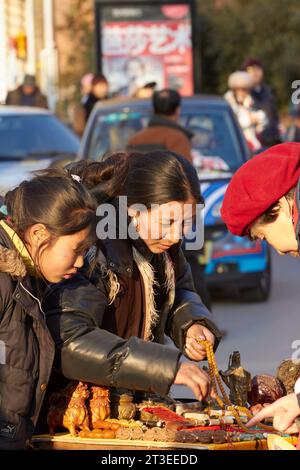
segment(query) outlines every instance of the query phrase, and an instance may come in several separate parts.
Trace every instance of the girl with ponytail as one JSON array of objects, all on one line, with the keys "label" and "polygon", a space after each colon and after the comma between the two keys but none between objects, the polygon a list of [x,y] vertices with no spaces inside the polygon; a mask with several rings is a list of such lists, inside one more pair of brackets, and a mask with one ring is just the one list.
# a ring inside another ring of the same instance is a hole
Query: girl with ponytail
[{"label": "girl with ponytail", "polygon": [[[167,395],[172,384],[183,384],[191,388],[198,399],[202,399],[210,392],[209,379],[206,373],[193,362],[205,359],[205,352],[198,344],[197,339],[208,339],[216,347],[220,339],[220,333],[212,321],[211,316],[194,289],[189,266],[181,250],[179,234],[183,224],[190,226],[198,204],[202,202],[197,174],[189,162],[175,154],[168,152],[153,152],[145,154],[114,154],[102,162],[77,163],[66,168],[70,173],[80,178],[81,183],[89,189],[99,204],[97,213],[103,216],[97,227],[97,249],[89,253],[89,262],[93,269],[90,279],[85,273],[54,287],[48,294],[45,303],[48,325],[56,341],[61,371],[65,377],[104,385]],[[111,224],[111,217],[105,220],[104,209],[116,214],[116,236],[111,235],[115,230],[105,232],[105,226]],[[177,349],[164,345],[165,334],[173,340]],[[181,363],[180,358],[183,353],[189,361]],[[191,210],[184,211],[186,203]],[[124,199],[126,203],[124,216]]]},{"label": "girl with ponytail", "polygon": [[[70,278],[82,267],[86,250],[94,243],[96,220],[94,199],[86,189],[63,172],[53,170],[40,173],[31,180],[23,182],[6,196],[6,206],[1,206],[0,237],[0,429],[0,449],[23,449],[34,431],[43,401],[53,364],[55,347],[46,323],[45,314],[41,306],[41,293],[48,283],[56,283]],[[9,216],[5,215],[7,208]]]}]

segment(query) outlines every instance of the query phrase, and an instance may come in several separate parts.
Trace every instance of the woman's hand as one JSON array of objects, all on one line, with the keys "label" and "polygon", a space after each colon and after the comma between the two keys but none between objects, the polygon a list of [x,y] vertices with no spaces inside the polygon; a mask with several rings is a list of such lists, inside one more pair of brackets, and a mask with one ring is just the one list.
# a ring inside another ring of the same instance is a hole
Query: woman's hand
[{"label": "woman's hand", "polygon": [[210,379],[207,373],[196,365],[192,363],[182,363],[179,368],[174,381],[174,384],[180,385],[184,385],[190,388],[193,392],[196,398],[201,402],[206,396],[210,395],[215,399],[215,392],[211,391],[210,384]]},{"label": "woman's hand", "polygon": [[247,427],[253,426],[260,422],[264,419],[268,417],[273,417],[273,426],[277,431],[291,433],[295,432],[295,427],[294,422],[296,418],[300,415],[300,410],[296,394],[294,393],[283,397],[279,399],[272,404],[264,408],[253,418],[247,423]]},{"label": "woman's hand", "polygon": [[186,339],[184,350],[185,355],[190,359],[196,361],[200,361],[206,359],[206,352],[205,347],[199,344],[197,340],[208,340],[213,346],[215,342],[215,336],[211,333],[209,329],[199,324],[194,324],[187,330]]}]

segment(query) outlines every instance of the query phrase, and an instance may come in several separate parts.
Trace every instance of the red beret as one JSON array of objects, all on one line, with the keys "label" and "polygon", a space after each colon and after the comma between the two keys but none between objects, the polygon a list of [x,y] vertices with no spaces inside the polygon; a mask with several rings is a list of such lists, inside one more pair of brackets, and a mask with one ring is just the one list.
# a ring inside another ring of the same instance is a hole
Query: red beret
[{"label": "red beret", "polygon": [[226,191],[221,210],[221,215],[230,232],[235,235],[242,236],[246,235],[256,219],[260,216],[290,190],[297,185],[300,175],[300,143],[284,143],[272,147],[246,162],[234,175]]}]

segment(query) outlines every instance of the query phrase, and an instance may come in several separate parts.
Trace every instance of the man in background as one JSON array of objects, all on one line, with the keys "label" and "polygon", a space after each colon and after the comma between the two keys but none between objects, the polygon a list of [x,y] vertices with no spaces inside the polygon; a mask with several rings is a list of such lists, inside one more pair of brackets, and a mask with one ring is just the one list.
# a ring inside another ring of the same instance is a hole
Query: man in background
[{"label": "man in background", "polygon": [[136,90],[135,95],[134,93],[133,98],[144,99],[152,98],[154,92],[157,85],[157,83],[155,82],[148,82]]},{"label": "man in background", "polygon": [[40,90],[37,86],[35,76],[26,74],[28,75],[25,75],[23,84],[16,89],[7,93],[5,105],[25,106],[45,108],[48,108],[47,98],[42,94]]},{"label": "man in background", "polygon": [[260,135],[260,140],[263,147],[268,147],[280,143],[279,126],[279,121],[277,107],[275,98],[269,86],[264,82],[264,68],[260,60],[255,58],[249,58],[244,62],[243,67],[246,72],[252,77],[253,87],[251,91],[251,95],[256,108],[264,111],[268,120],[268,124]]},{"label": "man in background", "polygon": [[179,120],[181,104],[181,96],[176,90],[168,89],[155,91],[152,96],[152,102],[154,114],[150,120],[148,126],[143,130],[134,135],[129,141],[127,146],[129,150],[146,152],[153,150],[167,150],[175,152],[184,157],[192,163],[191,148],[191,139],[193,134],[179,124]]}]

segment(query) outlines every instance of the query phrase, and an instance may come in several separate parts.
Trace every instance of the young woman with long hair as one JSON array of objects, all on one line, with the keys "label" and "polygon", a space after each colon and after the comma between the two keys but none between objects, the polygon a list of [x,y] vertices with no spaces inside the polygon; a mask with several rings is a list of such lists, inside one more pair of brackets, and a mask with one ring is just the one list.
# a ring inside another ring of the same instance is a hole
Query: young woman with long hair
[{"label": "young woman with long hair", "polygon": [[[105,221],[103,216],[97,228],[98,251],[89,252],[89,263],[95,266],[90,279],[85,272],[49,290],[45,303],[48,325],[55,339],[59,354],[58,363],[65,377],[110,386],[167,394],[172,384],[182,384],[190,387],[198,399],[204,398],[209,392],[209,377],[193,362],[205,359],[205,350],[198,344],[197,339],[207,339],[216,346],[220,338],[219,331],[212,321],[209,312],[195,293],[189,266],[180,248],[180,232],[183,225],[191,226],[197,204],[202,202],[197,175],[191,164],[184,159],[169,152],[154,152],[146,154],[114,154],[104,162],[76,165],[81,181],[96,197],[99,205],[98,214],[107,209],[117,216],[116,230],[105,236]],[[164,334],[174,341],[177,349],[164,345]],[[180,363],[182,353],[192,361]],[[67,170],[73,175],[75,170],[72,165]]]}]

